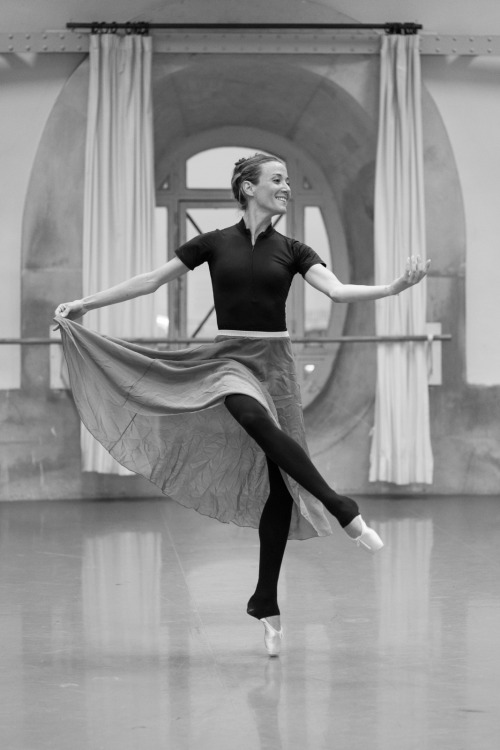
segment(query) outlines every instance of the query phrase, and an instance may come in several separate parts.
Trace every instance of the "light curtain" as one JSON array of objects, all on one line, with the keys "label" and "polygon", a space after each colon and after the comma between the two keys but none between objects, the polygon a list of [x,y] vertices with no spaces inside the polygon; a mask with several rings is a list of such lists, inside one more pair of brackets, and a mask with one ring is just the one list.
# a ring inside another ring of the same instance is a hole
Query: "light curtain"
[{"label": "light curtain", "polygon": [[[151,77],[152,57],[152,39],[143,35],[96,34],[90,37],[90,71],[86,151],[83,242],[83,296],[106,288],[153,268],[161,263],[156,249],[154,232],[155,204]],[[158,295],[148,295],[137,299],[91,311],[82,321],[91,328],[105,334],[126,338],[154,337],[156,317],[162,304]],[[127,474],[131,473],[118,464],[86,430],[81,428],[82,471]]]},{"label": "light curtain", "polygon": [[[375,188],[375,284],[383,284],[400,275],[410,254],[426,258],[423,176],[419,36],[389,35],[382,42],[379,123]],[[412,483],[432,483],[433,461],[430,437],[427,359],[427,342],[378,344],[377,359],[378,368],[374,425],[370,461],[370,481],[385,481],[400,485]],[[426,285],[425,281],[400,295],[376,301],[376,331],[378,335],[426,335]]]}]

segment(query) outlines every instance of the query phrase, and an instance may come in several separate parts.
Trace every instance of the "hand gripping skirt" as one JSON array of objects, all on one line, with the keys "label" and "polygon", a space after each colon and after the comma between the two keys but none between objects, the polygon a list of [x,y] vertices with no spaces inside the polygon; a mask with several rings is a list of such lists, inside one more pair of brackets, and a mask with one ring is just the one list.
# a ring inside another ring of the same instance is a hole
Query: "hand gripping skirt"
[{"label": "hand gripping skirt", "polygon": [[[264,406],[274,421],[307,451],[303,417],[290,338],[217,337],[213,343],[176,351],[164,352],[101,335],[65,318],[56,318],[61,330],[64,353],[68,365],[72,392],[81,420],[90,432],[120,464],[152,482],[167,496],[187,507],[224,522],[257,528],[269,491],[267,465],[264,453],[232,417],[223,404],[229,394],[248,394]],[[321,503],[282,471],[294,503],[289,539],[302,539],[330,534],[331,528]]]}]

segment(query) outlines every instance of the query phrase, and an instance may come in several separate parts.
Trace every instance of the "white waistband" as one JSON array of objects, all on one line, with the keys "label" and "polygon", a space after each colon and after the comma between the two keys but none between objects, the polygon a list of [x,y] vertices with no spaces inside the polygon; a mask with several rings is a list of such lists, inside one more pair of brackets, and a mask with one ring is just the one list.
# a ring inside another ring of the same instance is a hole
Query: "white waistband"
[{"label": "white waistband", "polygon": [[253,338],[289,338],[289,331],[275,332],[237,330],[223,329],[218,331],[218,336],[223,336]]}]

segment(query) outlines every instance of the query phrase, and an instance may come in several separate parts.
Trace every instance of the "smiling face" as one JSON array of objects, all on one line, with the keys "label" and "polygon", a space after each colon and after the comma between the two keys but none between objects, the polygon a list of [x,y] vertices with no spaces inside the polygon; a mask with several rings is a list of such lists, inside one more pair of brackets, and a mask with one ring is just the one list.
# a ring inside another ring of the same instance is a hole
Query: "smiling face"
[{"label": "smiling face", "polygon": [[249,201],[253,201],[255,207],[271,215],[286,213],[288,201],[290,197],[291,192],[287,170],[284,164],[277,161],[262,163],[258,184],[256,184],[246,181],[243,186],[246,194]]}]

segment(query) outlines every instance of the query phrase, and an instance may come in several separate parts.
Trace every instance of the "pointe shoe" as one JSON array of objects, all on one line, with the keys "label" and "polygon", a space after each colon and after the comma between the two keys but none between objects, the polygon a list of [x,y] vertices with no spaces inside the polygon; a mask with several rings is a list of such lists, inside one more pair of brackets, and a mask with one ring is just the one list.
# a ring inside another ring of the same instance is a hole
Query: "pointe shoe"
[{"label": "pointe shoe", "polygon": [[279,656],[283,634],[283,627],[278,631],[268,622],[266,618],[260,618],[265,628],[265,633],[264,640],[266,649],[269,656]]},{"label": "pointe shoe", "polygon": [[365,522],[361,516],[357,516],[353,521],[359,520],[361,524],[361,534],[356,537],[350,537],[356,544],[371,553],[374,554],[384,547],[384,544],[377,532],[371,528],[367,526]]}]

